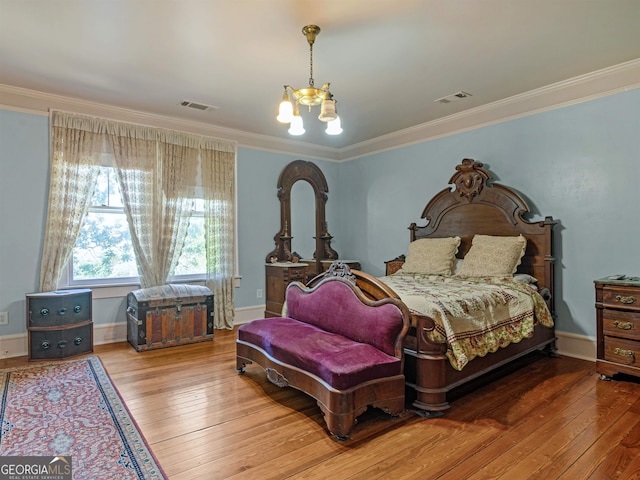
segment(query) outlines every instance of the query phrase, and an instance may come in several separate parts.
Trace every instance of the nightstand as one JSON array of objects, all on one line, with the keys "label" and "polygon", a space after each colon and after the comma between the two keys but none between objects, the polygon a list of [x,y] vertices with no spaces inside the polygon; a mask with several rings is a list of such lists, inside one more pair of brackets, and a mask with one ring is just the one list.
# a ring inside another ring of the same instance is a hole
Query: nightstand
[{"label": "nightstand", "polygon": [[393,274],[400,270],[404,264],[406,259],[406,255],[401,255],[391,260],[385,262],[385,275],[388,276]]},{"label": "nightstand", "polygon": [[618,373],[640,376],[640,277],[630,277],[619,275],[612,275],[595,281],[597,334],[597,352],[596,371],[600,374],[602,379],[607,379]]},{"label": "nightstand", "polygon": [[76,289],[26,294],[26,315],[28,335],[29,360],[60,359],[82,354],[93,352],[92,290],[88,289]]}]

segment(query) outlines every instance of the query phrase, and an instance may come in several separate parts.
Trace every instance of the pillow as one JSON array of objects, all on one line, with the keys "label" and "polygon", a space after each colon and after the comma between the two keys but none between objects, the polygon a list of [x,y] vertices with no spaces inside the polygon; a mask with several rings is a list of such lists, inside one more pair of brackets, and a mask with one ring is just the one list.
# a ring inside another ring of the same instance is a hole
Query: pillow
[{"label": "pillow", "polygon": [[518,237],[505,236],[474,235],[471,247],[465,256],[464,261],[456,275],[468,277],[505,276],[509,276],[515,273],[518,265],[520,264],[526,248],[526,238],[520,234]]},{"label": "pillow", "polygon": [[407,257],[401,269],[397,273],[412,273],[432,275],[451,275],[454,261],[458,248],[460,244],[461,238],[457,237],[433,238],[426,238],[415,240],[409,244]]},{"label": "pillow", "polygon": [[453,272],[454,276],[460,269],[463,264],[464,260],[459,258],[455,258],[454,261]]}]

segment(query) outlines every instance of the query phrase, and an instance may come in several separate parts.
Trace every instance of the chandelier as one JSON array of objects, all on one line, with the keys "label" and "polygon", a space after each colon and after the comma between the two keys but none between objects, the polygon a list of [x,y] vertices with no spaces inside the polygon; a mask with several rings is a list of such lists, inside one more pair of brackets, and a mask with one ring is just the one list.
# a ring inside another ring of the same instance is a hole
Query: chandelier
[{"label": "chandelier", "polygon": [[[313,76],[313,46],[316,37],[320,32],[320,28],[315,25],[308,25],[302,28],[302,33],[306,36],[310,52],[310,70],[309,87],[296,89],[289,85],[284,85],[284,91],[277,118],[278,122],[290,124],[289,135],[301,135],[305,133],[302,118],[299,113],[299,105],[308,106],[310,111],[313,106],[321,105],[321,111],[318,117],[320,121],[327,123],[326,134],[335,135],[342,133],[340,121],[336,108],[336,102],[329,90],[330,83],[325,83],[319,88],[315,88]],[[295,111],[293,106],[295,100]]]}]

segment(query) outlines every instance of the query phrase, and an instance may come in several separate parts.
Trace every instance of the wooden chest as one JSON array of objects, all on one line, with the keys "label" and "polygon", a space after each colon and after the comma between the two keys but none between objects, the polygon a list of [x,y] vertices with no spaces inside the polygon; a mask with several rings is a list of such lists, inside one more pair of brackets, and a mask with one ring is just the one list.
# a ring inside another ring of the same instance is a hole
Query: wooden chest
[{"label": "wooden chest", "polygon": [[603,377],[610,377],[618,373],[640,376],[640,277],[616,276],[595,280],[596,296],[597,347],[596,371]]},{"label": "wooden chest", "polygon": [[197,285],[177,284],[171,284],[141,289],[130,292],[127,297],[127,340],[138,351],[154,349],[213,340],[214,329],[213,294],[209,288]]},{"label": "wooden chest", "polygon": [[58,359],[93,352],[92,291],[88,289],[76,289],[26,294],[26,311],[29,351],[29,360]]}]

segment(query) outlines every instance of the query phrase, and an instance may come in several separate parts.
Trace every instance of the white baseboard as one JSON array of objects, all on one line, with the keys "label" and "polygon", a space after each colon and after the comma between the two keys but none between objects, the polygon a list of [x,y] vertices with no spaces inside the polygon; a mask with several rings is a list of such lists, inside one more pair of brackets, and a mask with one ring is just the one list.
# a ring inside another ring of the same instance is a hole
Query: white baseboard
[{"label": "white baseboard", "polygon": [[21,334],[17,334],[1,336],[0,339],[0,358],[7,358],[11,357],[24,356],[28,355],[28,337],[26,333]]},{"label": "white baseboard", "polygon": [[[596,358],[596,340],[592,337],[564,332],[556,331],[558,354],[595,362]],[[94,325],[94,345],[122,342],[127,341],[127,325],[123,323],[106,324]],[[0,337],[0,358],[6,358],[28,355],[28,334],[5,335]],[[247,323],[255,319],[263,318],[265,305],[239,308],[235,310],[235,325]]]},{"label": "white baseboard", "polygon": [[257,306],[245,307],[235,309],[235,315],[234,324],[237,325],[247,323],[253,320],[258,319],[264,318],[265,311],[266,305],[262,304]]},{"label": "white baseboard", "polygon": [[[112,343],[127,341],[127,325],[123,323],[112,323],[110,324],[98,325],[94,324],[93,331],[94,341],[94,345],[98,345]],[[0,358],[5,358],[23,356],[28,356],[28,333],[9,335],[0,337]]]},{"label": "white baseboard", "polygon": [[556,345],[558,349],[558,354],[562,355],[594,362],[596,361],[597,351],[596,338],[565,332],[556,331],[557,340]]},{"label": "white baseboard", "polygon": [[[111,323],[109,324],[94,324],[93,331],[94,341],[94,345],[122,342],[127,341],[127,325],[124,323]],[[6,358],[24,356],[28,356],[28,333],[23,333],[3,336],[0,336],[0,358]],[[265,305],[239,308],[235,310],[235,324],[247,323],[252,320],[264,317]]]}]

